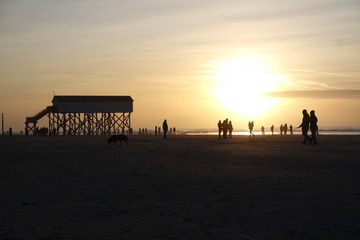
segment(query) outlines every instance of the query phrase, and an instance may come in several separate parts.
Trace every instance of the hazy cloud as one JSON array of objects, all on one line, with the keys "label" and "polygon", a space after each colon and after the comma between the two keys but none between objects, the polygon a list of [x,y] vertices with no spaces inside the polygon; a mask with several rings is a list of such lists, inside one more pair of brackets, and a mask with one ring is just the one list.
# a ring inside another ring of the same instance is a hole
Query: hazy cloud
[{"label": "hazy cloud", "polygon": [[360,90],[318,90],[314,91],[290,91],[274,92],[264,93],[263,95],[268,97],[279,98],[309,98],[340,99],[349,99],[360,98]]}]

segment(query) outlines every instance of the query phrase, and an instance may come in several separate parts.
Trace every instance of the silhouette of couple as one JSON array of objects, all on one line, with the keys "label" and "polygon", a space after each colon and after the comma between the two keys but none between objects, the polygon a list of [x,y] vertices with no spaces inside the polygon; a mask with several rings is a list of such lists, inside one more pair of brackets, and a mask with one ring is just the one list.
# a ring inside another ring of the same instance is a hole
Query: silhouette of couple
[{"label": "silhouette of couple", "polygon": [[[317,144],[317,140],[316,135],[318,131],[317,121],[318,121],[317,117],[315,116],[315,112],[313,109],[310,113],[310,117],[306,109],[302,110],[303,116],[302,122],[299,127],[300,129],[300,126],[302,130],[302,134],[304,138],[304,141],[301,143],[306,144],[308,140],[310,144]],[[308,135],[308,131],[310,127],[311,135],[311,139]]]},{"label": "silhouette of couple", "polygon": [[255,136],[253,132],[254,124],[254,122],[253,121],[249,121],[248,125],[250,133],[250,136]]}]

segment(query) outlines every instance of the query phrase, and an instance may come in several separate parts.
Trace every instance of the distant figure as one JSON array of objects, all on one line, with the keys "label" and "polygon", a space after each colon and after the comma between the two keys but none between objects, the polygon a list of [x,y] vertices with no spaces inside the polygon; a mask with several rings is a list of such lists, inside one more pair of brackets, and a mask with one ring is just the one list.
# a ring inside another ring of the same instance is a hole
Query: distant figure
[{"label": "distant figure", "polygon": [[309,123],[310,119],[309,114],[308,114],[306,109],[305,109],[301,112],[303,113],[303,117],[302,122],[299,127],[300,128],[301,126],[302,130],[302,134],[304,138],[304,141],[301,143],[306,144],[307,142],[308,139],[310,143],[311,141],[311,140],[309,136],[308,137]]},{"label": "distant figure", "polygon": [[253,133],[254,122],[252,120],[251,122],[249,121],[248,125],[250,133],[250,136],[255,136]]},{"label": "distant figure", "polygon": [[167,120],[165,119],[162,126],[164,134],[164,139],[166,139],[166,135],[168,130],[168,127]]},{"label": "distant figure", "polygon": [[284,135],[283,134],[284,129],[282,123],[280,126],[280,135]]},{"label": "distant figure", "polygon": [[155,128],[155,136],[157,136],[157,130],[158,130],[156,125]]},{"label": "distant figure", "polygon": [[293,126],[291,124],[289,127],[290,135],[293,135]]},{"label": "distant figure", "polygon": [[139,128],[138,134],[141,135],[141,128]]},{"label": "distant figure", "polygon": [[173,134],[176,135],[176,129],[177,128],[173,127]]},{"label": "distant figure", "polygon": [[232,138],[232,134],[233,130],[232,122],[230,120],[228,125],[229,133],[229,138]]},{"label": "distant figure", "polygon": [[264,126],[261,127],[262,135],[265,135],[265,130]]},{"label": "distant figure", "polygon": [[270,129],[271,129],[272,135],[274,135],[274,125],[272,125]]},{"label": "distant figure", "polygon": [[9,131],[9,136],[12,136],[12,128],[10,126]]},{"label": "distant figure", "polygon": [[287,135],[287,132],[288,128],[287,123],[285,123],[283,128],[284,132],[284,135]]},{"label": "distant figure", "polygon": [[228,119],[227,119],[225,120],[224,120],[222,124],[223,138],[227,138],[228,126]]},{"label": "distant figure", "polygon": [[310,113],[310,124],[311,138],[310,143],[317,145],[315,144],[317,144],[317,140],[316,136],[318,131],[317,121],[318,121],[317,117],[315,116],[315,112],[313,109]]},{"label": "distant figure", "polygon": [[161,127],[159,125],[158,130],[159,135],[161,132]]},{"label": "distant figure", "polygon": [[221,138],[222,126],[221,120],[220,119],[217,125],[218,125],[218,137]]}]

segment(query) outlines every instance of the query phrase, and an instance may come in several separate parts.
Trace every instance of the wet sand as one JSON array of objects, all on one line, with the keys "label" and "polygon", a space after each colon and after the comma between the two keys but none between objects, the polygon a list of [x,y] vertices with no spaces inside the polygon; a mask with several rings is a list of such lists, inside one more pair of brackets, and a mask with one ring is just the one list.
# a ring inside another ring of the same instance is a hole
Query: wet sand
[{"label": "wet sand", "polygon": [[159,136],[130,136],[130,145],[106,145],[107,136],[0,137],[0,219],[0,239],[223,239],[360,239],[360,136],[318,136],[319,145],[301,145],[302,136],[289,136],[235,136],[231,139],[219,139],[215,136],[170,136],[166,141]]}]

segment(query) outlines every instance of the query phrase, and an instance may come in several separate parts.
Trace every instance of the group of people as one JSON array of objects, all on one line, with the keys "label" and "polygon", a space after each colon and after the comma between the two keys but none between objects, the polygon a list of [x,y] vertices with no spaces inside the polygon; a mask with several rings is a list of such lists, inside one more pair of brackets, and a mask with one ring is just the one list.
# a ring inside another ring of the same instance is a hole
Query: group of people
[{"label": "group of people", "polygon": [[227,119],[223,120],[224,121],[219,120],[218,125],[218,137],[221,138],[232,138],[232,134],[233,130],[232,122]]},{"label": "group of people", "polygon": [[[317,144],[317,139],[316,135],[318,134],[318,126],[317,124],[318,120],[315,114],[315,111],[313,110],[310,111],[310,115],[308,114],[306,109],[302,110],[303,116],[302,122],[298,128],[302,128],[302,134],[304,137],[304,141],[301,143],[305,144],[308,142],[311,144]],[[223,121],[219,120],[218,125],[218,137],[221,138],[227,138],[227,137],[231,138],[233,129],[232,122],[227,119]],[[280,126],[280,135],[287,135],[287,131],[289,130],[290,134],[293,135],[293,126],[291,125],[288,127],[286,122],[285,124]],[[248,121],[248,127],[250,132],[250,136],[255,136],[253,132],[254,125],[254,121]],[[265,135],[265,129],[262,125],[261,130],[263,135]],[[270,128],[273,136],[274,130],[274,124]],[[311,137],[308,136],[308,132],[309,128],[311,132]]]},{"label": "group of people", "polygon": [[[164,120],[164,121],[161,128],[161,126],[155,126],[154,129],[155,136],[160,135],[162,132],[165,139],[166,139],[167,133],[175,135],[176,133],[176,128],[174,127],[168,127],[167,122],[167,120]],[[152,131],[147,129],[148,128],[139,128],[138,133],[139,135],[143,135],[152,134]]]},{"label": "group of people", "polygon": [[[302,112],[303,116],[302,122],[299,127],[300,129],[300,126],[302,130],[302,134],[304,138],[304,141],[301,143],[306,144],[308,140],[310,144],[317,144],[317,140],[316,136],[318,133],[318,126],[317,124],[318,120],[315,114],[315,111],[313,110],[310,111],[310,115],[308,114],[306,109],[305,108]],[[308,136],[308,131],[310,127],[311,135],[311,137]]]},{"label": "group of people", "polygon": [[[169,128],[167,124],[167,120],[165,119],[163,123],[163,126],[164,138],[166,138],[166,133],[169,131],[170,134],[174,134],[175,136],[176,132],[176,128],[175,127],[171,128],[171,127]],[[155,135],[157,135],[161,133],[161,127],[155,126]]]},{"label": "group of people", "polygon": [[[280,135],[287,135],[288,130],[289,131],[291,136],[292,134],[293,136],[293,126],[291,125],[288,127],[287,123],[283,124],[285,125],[281,124],[279,128],[280,132]],[[253,121],[252,121],[248,123],[249,130],[250,132],[250,136],[254,136],[253,131],[252,133],[254,125]],[[265,128],[263,125],[261,128],[262,135],[265,135]],[[274,135],[274,126],[273,124],[270,128],[272,135]]]},{"label": "group of people", "polygon": [[281,123],[280,128],[280,135],[287,135],[287,134],[288,129],[291,135],[293,134],[293,126],[291,125],[288,127],[286,122],[283,126]]}]

